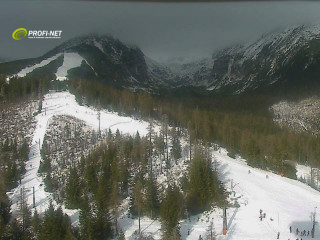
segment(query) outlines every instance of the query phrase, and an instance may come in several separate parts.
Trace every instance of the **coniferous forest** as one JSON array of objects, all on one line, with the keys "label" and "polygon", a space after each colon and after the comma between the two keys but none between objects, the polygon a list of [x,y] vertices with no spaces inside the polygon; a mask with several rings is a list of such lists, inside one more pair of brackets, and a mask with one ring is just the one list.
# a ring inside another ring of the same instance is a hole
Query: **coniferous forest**
[{"label": "coniferous forest", "polygon": [[320,239],[320,19],[320,1],[298,1],[294,4],[276,1],[216,0],[117,0],[43,1],[1,1],[0,6],[1,35],[0,54],[0,240],[223,240]]},{"label": "coniferous forest", "polygon": [[77,99],[80,103],[99,104],[108,109],[121,112],[128,115],[136,115],[139,117],[153,117],[160,120],[166,114],[171,124],[188,129],[193,139],[200,139],[206,142],[214,142],[226,147],[232,156],[239,154],[246,159],[250,165],[262,168],[267,168],[277,172],[283,171],[289,176],[294,178],[295,174],[291,166],[282,161],[287,159],[302,163],[306,163],[315,167],[320,165],[319,157],[320,145],[320,140],[318,136],[308,132],[297,133],[285,127],[281,127],[273,122],[271,113],[268,108],[273,103],[279,100],[279,96],[274,96],[270,94],[218,97],[181,96],[168,94],[166,97],[154,95],[144,92],[134,92],[124,89],[114,89],[98,83],[78,79],[69,81],[69,86],[72,92],[78,97]]},{"label": "coniferous forest", "polygon": [[[68,88],[75,96],[79,104],[97,106],[141,119],[154,119],[162,124],[160,134],[155,133],[151,123],[146,137],[140,137],[138,131],[135,136],[122,135],[118,132],[109,132],[104,135],[95,149],[81,158],[80,162],[67,165],[67,175],[62,188],[56,189],[49,186],[55,186],[52,180],[45,181],[47,190],[52,192],[57,191],[61,201],[70,209],[80,209],[79,228],[72,227],[70,220],[61,209],[51,204],[45,214],[40,216],[36,211],[33,215],[25,206],[23,210],[23,222],[14,216],[10,216],[10,204],[6,193],[16,185],[24,171],[23,162],[27,159],[28,145],[26,141],[17,144],[15,139],[6,139],[1,146],[0,225],[1,239],[108,239],[116,236],[120,239],[124,239],[124,234],[117,221],[123,200],[128,199],[130,217],[139,219],[145,216],[160,220],[164,239],[179,239],[179,220],[207,210],[214,206],[225,204],[226,194],[219,181],[208,149],[215,143],[227,148],[231,157],[241,156],[247,160],[249,165],[282,173],[291,178],[296,178],[295,169],[284,161],[288,159],[302,163],[306,162],[316,167],[320,165],[318,158],[320,147],[318,136],[307,133],[296,133],[287,128],[276,126],[267,107],[278,98],[265,95],[239,96],[226,98],[222,97],[176,96],[167,93],[166,97],[140,91],[135,92],[125,89],[116,89],[96,82],[79,79],[69,80],[66,86],[32,77],[26,81],[22,79],[14,79],[8,84],[1,80],[1,94],[2,102],[19,102],[19,99],[34,99],[44,94],[50,89],[61,89]],[[167,181],[165,189],[157,180],[159,174],[169,170],[171,165],[182,159],[183,154],[181,141],[186,141],[190,152],[183,158],[189,158],[188,174],[177,181]],[[45,158],[47,162],[41,165],[47,179],[52,176],[50,158]]]}]

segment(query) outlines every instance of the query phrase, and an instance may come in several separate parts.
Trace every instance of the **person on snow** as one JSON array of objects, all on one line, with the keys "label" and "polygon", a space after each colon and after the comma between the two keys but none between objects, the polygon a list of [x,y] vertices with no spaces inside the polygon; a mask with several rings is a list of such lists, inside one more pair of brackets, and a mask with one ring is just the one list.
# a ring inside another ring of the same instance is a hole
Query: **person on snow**
[{"label": "person on snow", "polygon": [[280,232],[278,232],[277,234],[277,238],[278,240],[280,236]]},{"label": "person on snow", "polygon": [[289,231],[290,229],[290,233],[292,233],[292,229],[290,225]]},{"label": "person on snow", "polygon": [[297,227],[296,231],[296,235],[299,235],[299,231]]}]

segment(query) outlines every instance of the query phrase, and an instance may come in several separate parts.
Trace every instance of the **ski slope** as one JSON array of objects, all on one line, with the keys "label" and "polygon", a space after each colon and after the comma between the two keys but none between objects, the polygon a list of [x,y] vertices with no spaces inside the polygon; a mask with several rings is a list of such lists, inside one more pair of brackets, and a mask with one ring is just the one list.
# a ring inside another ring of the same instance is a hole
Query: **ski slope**
[{"label": "ski slope", "polygon": [[[49,205],[50,200],[53,200],[51,194],[44,190],[44,186],[43,179],[37,175],[41,160],[40,151],[48,124],[50,118],[56,115],[70,115],[86,122],[91,127],[96,130],[98,130],[99,124],[97,110],[86,106],[81,106],[75,101],[75,97],[68,92],[51,92],[44,96],[41,113],[36,116],[37,125],[33,135],[32,145],[30,146],[29,159],[26,165],[26,172],[21,181],[21,184],[10,192],[8,194],[12,203],[12,210],[13,214],[17,214],[20,207],[20,191],[24,187],[26,200],[29,207],[33,207],[33,186],[35,189],[35,203],[38,213],[43,213]],[[135,134],[138,130],[141,136],[147,134],[147,127],[148,123],[127,117],[123,117],[111,112],[101,111],[100,114],[100,124],[101,131],[109,129],[114,133],[118,128],[121,133]],[[78,211],[65,209],[63,209],[71,218],[72,223],[77,223],[78,219]]]},{"label": "ski slope", "polygon": [[[320,193],[299,181],[293,180],[262,170],[249,167],[243,158],[233,159],[227,156],[227,151],[222,148],[218,151],[213,151],[218,163],[219,178],[224,183],[227,190],[231,192],[231,181],[233,185],[234,194],[228,199],[232,202],[237,201],[240,206],[239,208],[231,208],[227,209],[228,223],[228,231],[227,236],[222,236],[222,210],[217,208],[199,215],[181,221],[181,238],[189,240],[198,239],[200,235],[204,237],[211,221],[213,221],[218,240],[266,240],[277,239],[277,233],[280,232],[280,239],[296,240],[295,229],[310,231],[312,226],[310,213],[320,209]],[[36,116],[37,124],[33,137],[29,155],[29,160],[26,165],[26,173],[23,178],[20,185],[8,194],[12,203],[12,210],[15,215],[19,209],[20,189],[24,187],[28,204],[31,208],[33,202],[32,187],[35,187],[35,202],[38,213],[44,212],[48,206],[49,202],[52,197],[50,193],[45,192],[42,178],[37,176],[41,158],[40,150],[50,118],[56,115],[70,115],[84,121],[97,131],[99,124],[97,117],[98,113],[95,109],[78,105],[74,96],[67,92],[51,92],[44,97],[42,112]],[[135,134],[138,130],[141,135],[147,134],[147,123],[127,117],[123,117],[111,112],[101,111],[101,130],[106,130],[110,128],[113,132],[119,129],[122,133]],[[138,229],[138,220],[127,218],[127,211],[123,212],[118,221],[127,239],[134,239],[135,233]],[[159,220],[154,221],[147,218],[142,218],[141,223],[143,231],[157,239],[161,239],[161,225]],[[71,217],[72,224],[78,224],[78,210],[62,209]],[[260,208],[267,215],[261,222],[259,216]],[[317,224],[315,239],[320,239],[320,230]],[[299,235],[299,239],[307,240],[312,238]],[[291,225],[293,233],[288,232]],[[129,209],[125,205],[123,209]]]},{"label": "ski slope", "polygon": [[42,60],[40,63],[29,66],[23,69],[17,73],[17,76],[20,77],[24,77],[29,73],[30,73],[36,69],[47,65],[53,61],[55,60],[63,54],[61,53],[59,53],[49,58]]},{"label": "ski slope", "polygon": [[[229,188],[231,187],[231,179],[233,180],[234,190],[240,206],[230,225],[228,236],[228,240],[258,240],[268,240],[277,238],[277,232],[280,232],[280,239],[297,239],[295,233],[289,234],[290,225],[294,233],[296,229],[310,231],[312,227],[311,218],[311,213],[318,209],[314,207],[320,207],[320,192],[317,191],[298,181],[290,179],[265,171],[249,167],[243,159],[233,159],[227,156],[227,151],[222,149],[220,152],[215,152],[217,158],[220,164],[219,170],[221,180],[226,183]],[[260,221],[259,218],[261,208],[266,214],[266,218]],[[317,226],[315,239],[320,239],[319,225]],[[311,237],[300,236],[299,239],[311,239]]]},{"label": "ski slope", "polygon": [[73,52],[67,53],[68,52],[64,53],[64,60],[62,66],[61,66],[57,69],[56,76],[57,80],[62,81],[66,80],[67,78],[68,71],[73,68],[79,67],[84,59],[77,53],[71,53]]},{"label": "ski slope", "polygon": [[[67,80],[68,71],[71,69],[75,68],[80,67],[83,61],[91,68],[93,72],[97,75],[97,74],[91,65],[82,57],[77,53],[71,52],[65,52],[63,53],[59,53],[53,56],[43,60],[39,63],[29,66],[26,67],[19,71],[16,75],[18,77],[24,77],[28,74],[39,68],[43,67],[49,64],[53,61],[57,59],[58,57],[63,56],[63,63],[57,70],[55,74],[56,76],[56,80],[63,81]],[[7,76],[5,81],[9,82],[11,76]]]},{"label": "ski slope", "polygon": [[[297,238],[305,240],[312,239],[310,236],[297,236],[295,233],[296,229],[310,231],[312,227],[311,218],[311,212],[317,211],[317,205],[320,209],[320,192],[317,191],[298,181],[289,179],[266,171],[250,167],[246,163],[244,159],[231,159],[224,148],[213,152],[219,165],[218,167],[219,177],[225,185],[227,191],[231,192],[231,181],[235,194],[231,194],[229,200],[232,202],[236,199],[240,207],[227,209],[228,225],[228,231],[226,236],[222,235],[222,209],[215,208],[210,211],[194,216],[189,219],[181,220],[180,225],[181,239],[193,240],[198,239],[200,235],[204,238],[212,220],[218,240],[268,240],[277,239],[278,231],[280,234],[279,239],[288,240],[296,240]],[[161,239],[161,226],[159,221],[153,221],[147,218],[142,218],[141,223],[142,229],[156,239]],[[138,221],[122,217],[119,221],[127,239],[134,239],[134,231],[138,231]],[[317,224],[316,229],[315,239],[320,240],[320,230]],[[260,221],[260,209],[266,214],[266,218]],[[292,226],[292,233],[288,230]]]}]

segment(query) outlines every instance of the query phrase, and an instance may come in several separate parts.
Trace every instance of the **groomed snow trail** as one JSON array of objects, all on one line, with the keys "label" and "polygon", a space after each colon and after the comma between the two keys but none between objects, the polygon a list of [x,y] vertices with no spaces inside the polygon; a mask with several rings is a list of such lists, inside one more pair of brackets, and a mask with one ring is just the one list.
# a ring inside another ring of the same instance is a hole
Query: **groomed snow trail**
[{"label": "groomed snow trail", "polygon": [[[233,182],[235,195],[230,198],[235,198],[241,207],[227,209],[228,225],[228,231],[226,236],[222,236],[222,210],[216,208],[208,212],[191,217],[180,222],[181,240],[192,240],[199,239],[200,234],[204,238],[211,221],[213,221],[218,240],[268,240],[277,239],[277,233],[280,232],[279,239],[286,240],[297,240],[295,239],[312,240],[311,236],[296,236],[295,232],[297,228],[301,230],[311,231],[312,225],[310,215],[318,205],[320,209],[320,193],[306,185],[298,181],[289,179],[266,171],[250,167],[246,163],[244,159],[233,159],[228,156],[226,150],[221,148],[219,151],[213,151],[219,164],[218,170],[220,179],[225,185],[228,191],[231,191],[231,179]],[[154,222],[147,218],[142,218],[141,223],[142,229],[147,228],[144,232],[150,234],[156,239],[161,239],[161,226],[159,221]],[[134,239],[134,232],[138,230],[138,221],[130,219],[124,216],[119,221],[123,229],[127,239]],[[320,240],[320,230],[318,225],[316,225],[316,234],[314,239]],[[267,217],[260,221],[259,217],[261,208]],[[288,230],[292,226],[292,233]]]},{"label": "groomed snow trail", "polygon": [[31,66],[29,66],[23,69],[19,72],[17,74],[18,77],[24,77],[29,73],[33,72],[35,69],[48,65],[50,63],[55,60],[63,54],[61,53],[60,53],[48,58],[43,60],[39,63],[35,64]]},{"label": "groomed snow trail", "polygon": [[[237,184],[234,188],[240,207],[235,215],[231,224],[227,238],[221,237],[219,239],[238,240],[266,240],[277,239],[277,233],[280,232],[280,239],[290,240],[301,239],[305,240],[312,238],[309,236],[296,236],[295,232],[297,228],[301,230],[311,231],[312,225],[310,216],[320,205],[320,192],[313,189],[298,181],[290,179],[265,171],[247,166],[243,159],[233,159],[227,156],[227,151],[221,149],[220,152],[215,152],[217,158],[220,164],[219,170],[221,179],[230,189],[232,178],[233,184]],[[259,217],[260,208],[267,215],[261,222]],[[315,239],[320,239],[319,225],[317,225]],[[229,215],[233,215],[234,209],[229,209]],[[288,230],[292,226],[292,233]]]},{"label": "groomed snow trail", "polygon": [[64,60],[62,66],[61,66],[57,69],[56,76],[57,80],[62,81],[66,80],[67,78],[68,71],[73,68],[79,67],[84,59],[77,53],[64,53]]},{"label": "groomed snow trail", "polygon": [[[44,186],[43,179],[37,174],[41,158],[40,151],[48,124],[49,119],[56,115],[69,115],[84,121],[91,127],[98,131],[99,122],[97,118],[98,114],[97,110],[85,106],[81,106],[75,101],[75,97],[68,92],[51,92],[45,95],[42,105],[42,112],[36,115],[37,125],[33,135],[32,145],[30,146],[29,159],[26,165],[26,172],[21,181],[21,184],[10,192],[8,194],[12,203],[12,210],[13,214],[17,214],[20,207],[20,194],[21,188],[25,188],[25,198],[30,209],[33,205],[33,186],[35,189],[35,203],[38,213],[43,213],[47,208],[52,197],[51,194],[44,190]],[[118,128],[121,133],[135,134],[138,130],[141,135],[146,135],[148,123],[127,117],[123,117],[116,114],[105,111],[100,111],[100,127],[102,131],[110,128],[114,133]],[[78,220],[78,210],[62,209],[71,217],[71,221],[75,224]]]}]

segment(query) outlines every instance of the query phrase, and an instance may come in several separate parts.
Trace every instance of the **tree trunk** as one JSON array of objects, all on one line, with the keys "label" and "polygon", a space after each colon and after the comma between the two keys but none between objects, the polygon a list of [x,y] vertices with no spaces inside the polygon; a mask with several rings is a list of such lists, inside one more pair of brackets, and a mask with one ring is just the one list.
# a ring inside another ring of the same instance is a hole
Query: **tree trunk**
[{"label": "tree trunk", "polygon": [[190,162],[192,158],[192,149],[191,136],[189,136],[189,139],[190,151],[189,155],[190,153]]},{"label": "tree trunk", "polygon": [[139,236],[141,234],[141,230],[140,221],[140,212],[139,214]]},{"label": "tree trunk", "polygon": [[168,134],[166,129],[166,137],[165,135],[166,141],[166,150],[167,156],[166,159],[168,163],[169,150],[168,149]]},{"label": "tree trunk", "polygon": [[115,220],[116,234],[117,237],[118,235],[118,225],[117,218],[116,216]]}]

